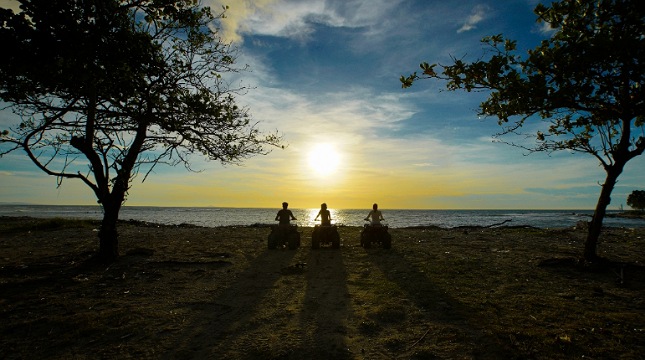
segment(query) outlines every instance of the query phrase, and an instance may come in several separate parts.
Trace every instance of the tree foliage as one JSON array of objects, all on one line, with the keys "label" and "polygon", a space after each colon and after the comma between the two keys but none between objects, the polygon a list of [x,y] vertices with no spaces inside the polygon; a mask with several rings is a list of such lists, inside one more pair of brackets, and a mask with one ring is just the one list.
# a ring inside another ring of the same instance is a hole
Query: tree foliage
[{"label": "tree foliage", "polygon": [[[552,2],[550,6],[538,5],[535,9],[539,22],[547,22],[555,32],[524,56],[517,54],[517,42],[498,34],[482,39],[488,52],[478,60],[469,62],[453,57],[453,64],[447,65],[421,63],[421,72],[401,77],[402,87],[407,88],[420,79],[445,79],[447,90],[488,91],[490,95],[479,105],[479,115],[496,117],[503,130],[498,135],[527,135],[536,140],[532,143],[507,142],[531,151],[550,151],[565,150],[590,154],[600,162],[607,174],[590,228],[585,251],[585,259],[592,261],[596,258],[596,244],[610,197],[616,181],[628,161],[642,154],[645,149],[645,96],[643,92],[645,49],[645,9],[638,0],[567,0]],[[532,129],[542,123],[534,134],[521,133],[529,121]]]},{"label": "tree foliage", "polygon": [[54,0],[42,1],[20,0],[22,12],[16,13],[0,7],[0,39],[5,53],[0,59],[0,97],[22,120],[16,127],[2,130],[0,155],[22,149],[38,167],[61,181],[68,178],[80,179],[93,190],[105,213],[101,235],[101,253],[110,259],[117,255],[116,220],[133,178],[142,171],[147,176],[159,164],[182,165],[191,170],[191,156],[196,154],[224,163],[238,163],[251,156],[268,153],[267,147],[279,146],[280,138],[275,134],[262,134],[251,120],[247,109],[236,105],[235,95],[244,92],[244,87],[232,87],[223,75],[244,70],[236,64],[237,50],[219,37],[216,22],[225,12],[214,15],[209,7],[201,7],[197,0]]},{"label": "tree foliage", "polygon": [[635,190],[627,196],[627,205],[637,210],[645,210],[645,191],[643,190]]}]

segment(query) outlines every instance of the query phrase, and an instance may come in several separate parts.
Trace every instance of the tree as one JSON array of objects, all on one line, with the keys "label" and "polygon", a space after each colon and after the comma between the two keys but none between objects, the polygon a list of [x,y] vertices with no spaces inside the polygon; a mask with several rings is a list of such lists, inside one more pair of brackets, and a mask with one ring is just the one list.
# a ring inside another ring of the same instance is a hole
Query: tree
[{"label": "tree", "polygon": [[[438,79],[446,81],[447,90],[490,91],[488,98],[480,104],[478,115],[497,117],[502,130],[498,135],[528,135],[535,138],[535,143],[508,143],[534,152],[538,151],[549,152],[561,150],[591,154],[599,161],[606,173],[585,243],[584,260],[590,263],[598,260],[597,245],[610,197],[619,176],[628,162],[643,153],[645,146],[643,127],[645,116],[645,96],[643,92],[645,57],[645,9],[638,0],[578,0],[553,2],[550,6],[538,5],[535,9],[539,22],[547,22],[555,31],[551,38],[544,40],[524,57],[516,54],[516,42],[497,34],[481,40],[491,52],[478,60],[467,62],[453,57],[450,66],[421,63],[422,75],[415,73],[400,78],[404,89],[420,79]],[[534,126],[540,124],[541,129],[531,134],[521,134],[522,127],[529,122]]]},{"label": "tree", "polygon": [[141,171],[144,181],[157,165],[182,165],[191,171],[191,155],[198,154],[219,162],[237,164],[250,156],[268,153],[267,147],[280,146],[280,136],[260,132],[251,120],[247,109],[237,106],[234,96],[246,89],[232,87],[221,75],[244,70],[235,65],[236,50],[222,41],[214,22],[225,14],[213,15],[209,8],[200,6],[196,0],[56,0],[42,1],[20,0],[22,12],[0,9],[0,39],[5,52],[0,61],[0,98],[22,120],[16,127],[2,131],[0,137],[0,156],[16,150],[23,150],[36,166],[48,174],[57,177],[59,186],[63,179],[79,179],[92,189],[104,212],[99,235],[99,256],[109,263],[119,256],[117,222],[120,209],[126,199],[132,181]]},{"label": "tree", "polygon": [[641,190],[635,190],[627,196],[627,205],[637,210],[645,210],[645,191]]}]

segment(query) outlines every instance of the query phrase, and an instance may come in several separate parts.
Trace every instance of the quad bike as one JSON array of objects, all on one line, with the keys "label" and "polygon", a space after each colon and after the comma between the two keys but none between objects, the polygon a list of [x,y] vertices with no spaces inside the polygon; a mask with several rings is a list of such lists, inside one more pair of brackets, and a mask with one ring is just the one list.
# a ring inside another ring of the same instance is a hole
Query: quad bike
[{"label": "quad bike", "polygon": [[300,245],[300,233],[296,230],[298,230],[297,225],[272,225],[271,228],[271,232],[268,237],[268,249],[282,248],[286,246],[292,250],[297,249]]},{"label": "quad bike", "polygon": [[381,225],[365,224],[361,233],[360,243],[362,247],[366,248],[370,248],[372,244],[381,244],[384,249],[391,249],[391,244],[392,238],[388,231],[388,225]]},{"label": "quad bike", "polygon": [[331,248],[337,249],[340,248],[340,236],[337,230],[336,225],[315,225],[314,229],[312,233],[312,249],[319,249],[323,245],[331,245]]}]

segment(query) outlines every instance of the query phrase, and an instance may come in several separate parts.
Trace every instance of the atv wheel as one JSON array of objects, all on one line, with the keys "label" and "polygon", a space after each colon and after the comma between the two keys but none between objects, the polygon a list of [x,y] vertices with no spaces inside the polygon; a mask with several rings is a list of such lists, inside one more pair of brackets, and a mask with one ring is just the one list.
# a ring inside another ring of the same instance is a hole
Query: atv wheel
[{"label": "atv wheel", "polygon": [[360,246],[363,247],[364,247],[364,245],[366,241],[366,234],[364,230],[363,231],[362,233],[361,231],[360,240]]},{"label": "atv wheel", "polygon": [[332,248],[335,249],[339,249],[340,247],[340,234],[339,236],[338,232],[334,231],[331,235],[332,239],[331,244],[332,242]]},{"label": "atv wheel", "polygon": [[288,243],[289,249],[294,250],[298,248],[300,242],[299,235],[298,233],[293,233],[289,235]]},{"label": "atv wheel", "polygon": [[312,249],[319,249],[320,247],[320,235],[317,231],[313,231],[315,232],[312,235]]},{"label": "atv wheel", "polygon": [[269,234],[268,239],[268,249],[271,250],[276,249],[276,236],[273,232]]},{"label": "atv wheel", "polygon": [[383,248],[386,249],[390,249],[391,247],[391,243],[392,239],[390,234],[389,233],[385,233],[383,236],[382,243]]}]

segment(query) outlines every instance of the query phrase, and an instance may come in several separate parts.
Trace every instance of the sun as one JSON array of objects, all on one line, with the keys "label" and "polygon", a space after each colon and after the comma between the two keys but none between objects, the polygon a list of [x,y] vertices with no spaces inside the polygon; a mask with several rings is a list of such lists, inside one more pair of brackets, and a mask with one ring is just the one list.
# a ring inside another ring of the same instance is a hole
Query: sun
[{"label": "sun", "polygon": [[328,143],[317,144],[309,153],[308,160],[309,167],[315,171],[317,175],[327,175],[334,174],[338,169],[341,158],[339,153],[334,146]]}]

